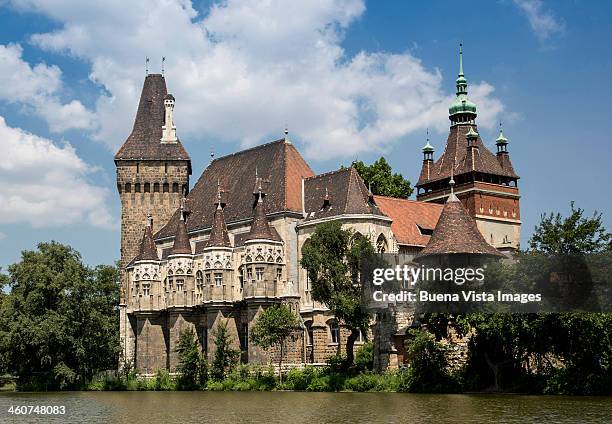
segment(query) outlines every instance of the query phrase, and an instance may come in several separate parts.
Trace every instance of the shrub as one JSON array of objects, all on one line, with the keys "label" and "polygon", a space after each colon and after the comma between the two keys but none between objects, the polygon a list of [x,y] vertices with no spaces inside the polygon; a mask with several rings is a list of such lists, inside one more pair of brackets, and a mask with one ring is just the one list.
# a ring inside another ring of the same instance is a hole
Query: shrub
[{"label": "shrub", "polygon": [[323,392],[330,391],[329,388],[329,376],[325,375],[323,376],[318,376],[313,379],[310,383],[307,388],[308,391],[315,392]]},{"label": "shrub", "polygon": [[354,377],[347,379],[344,387],[346,390],[350,390],[358,392],[376,391],[381,388],[380,385],[381,376],[373,374],[363,373]]},{"label": "shrub", "polygon": [[360,372],[373,371],[373,342],[367,342],[357,351],[354,362],[354,367],[355,371]]},{"label": "shrub", "polygon": [[224,390],[224,386],[222,382],[214,381],[212,380],[207,383],[206,390],[211,391],[222,391]]},{"label": "shrub", "polygon": [[162,391],[175,390],[175,385],[167,369],[158,369],[155,376],[154,383],[154,389]]}]

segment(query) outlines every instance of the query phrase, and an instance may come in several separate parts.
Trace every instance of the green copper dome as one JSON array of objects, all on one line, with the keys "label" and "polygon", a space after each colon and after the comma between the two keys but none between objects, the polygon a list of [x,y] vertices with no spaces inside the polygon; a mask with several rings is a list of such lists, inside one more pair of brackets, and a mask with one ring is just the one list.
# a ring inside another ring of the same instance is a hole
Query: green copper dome
[{"label": "green copper dome", "polygon": [[502,131],[500,128],[500,133],[497,139],[496,140],[496,144],[506,144],[508,143],[508,139],[504,136]]},{"label": "green copper dome", "polygon": [[466,137],[469,139],[474,139],[478,137],[478,133],[474,130],[472,126],[470,126],[470,127],[467,133],[466,132]]},{"label": "green copper dome", "polygon": [[460,64],[458,77],[456,81],[456,86],[457,90],[456,94],[456,98],[449,107],[449,117],[460,114],[469,114],[471,119],[474,119],[476,115],[476,105],[468,99],[467,95],[468,93],[467,89],[468,85],[467,81],[464,75],[463,69],[462,46],[460,43],[460,49],[459,56]]},{"label": "green copper dome", "polygon": [[430,152],[434,152],[434,147],[430,144],[429,139],[426,144],[422,149],[423,152],[425,153]]}]

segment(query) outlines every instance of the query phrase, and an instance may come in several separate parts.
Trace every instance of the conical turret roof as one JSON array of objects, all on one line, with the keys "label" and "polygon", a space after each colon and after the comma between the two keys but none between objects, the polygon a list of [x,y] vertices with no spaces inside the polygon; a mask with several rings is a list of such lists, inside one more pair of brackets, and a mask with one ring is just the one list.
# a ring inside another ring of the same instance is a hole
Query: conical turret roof
[{"label": "conical turret roof", "polygon": [[452,191],[444,207],[430,239],[426,247],[415,256],[415,260],[432,256],[439,256],[453,254],[462,254],[477,255],[495,257],[504,257],[499,251],[487,243],[478,229],[474,220]]},{"label": "conical turret roof", "polygon": [[265,213],[264,193],[261,190],[256,194],[257,198],[253,211],[253,221],[249,233],[245,239],[246,240],[262,239],[265,240],[276,240],[276,238],[272,231]]},{"label": "conical turret roof", "polygon": [[152,222],[149,216],[147,224],[145,228],[142,240],[140,245],[139,254],[136,256],[135,261],[158,261],[159,259],[156,246],[153,238],[152,227]]},{"label": "conical turret roof", "polygon": [[181,218],[180,218],[177,226],[176,233],[173,246],[170,251],[168,255],[188,254],[192,254],[191,246],[189,240],[189,238],[185,221],[185,215],[184,210],[181,210]]},{"label": "conical turret roof", "polygon": [[218,193],[215,212],[214,213],[210,236],[206,244],[206,247],[231,247],[231,244],[223,211],[224,205],[221,199],[221,191],[218,185]]}]

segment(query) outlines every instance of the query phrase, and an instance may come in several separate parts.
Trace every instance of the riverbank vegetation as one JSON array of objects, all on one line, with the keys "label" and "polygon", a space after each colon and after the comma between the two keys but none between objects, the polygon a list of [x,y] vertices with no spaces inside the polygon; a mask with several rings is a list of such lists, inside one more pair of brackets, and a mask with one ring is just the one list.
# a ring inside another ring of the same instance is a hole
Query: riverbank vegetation
[{"label": "riverbank vegetation", "polygon": [[[373,344],[367,343],[352,355],[355,336],[370,322],[354,284],[359,267],[358,260],[365,250],[371,252],[370,242],[355,237],[338,226],[330,225],[319,227],[305,248],[302,263],[312,278],[314,296],[329,307],[352,332],[345,345],[348,357],[333,356],[325,366],[290,370],[280,377],[272,367],[239,364],[240,353],[225,327],[221,324],[213,334],[215,349],[209,359],[200,352],[195,333],[189,331],[181,333],[177,351],[179,362],[175,374],[159,369],[153,377],[142,378],[130,363],[124,364],[118,372],[105,370],[115,369],[118,362],[118,320],[119,278],[117,268],[112,266],[87,267],[73,248],[56,243],[40,243],[36,251],[23,251],[20,262],[10,266],[7,273],[0,274],[0,373],[15,381],[17,390],[230,390],[235,391],[258,390],[440,392],[515,392],[539,394],[612,394],[612,314],[594,313],[556,313],[429,315],[418,317],[423,327],[410,331],[406,344],[406,363],[403,369],[374,373]],[[570,216],[552,215],[543,216],[530,241],[530,251],[552,254],[587,254],[612,252],[612,235],[606,231],[600,215],[589,217],[572,205]],[[262,348],[280,352],[297,324],[287,307],[277,307],[260,314],[261,322],[256,322],[251,341]],[[467,345],[467,360],[460,364],[449,364],[448,343],[442,343],[450,326],[459,334],[470,335]],[[277,365],[283,369],[282,354]]]}]

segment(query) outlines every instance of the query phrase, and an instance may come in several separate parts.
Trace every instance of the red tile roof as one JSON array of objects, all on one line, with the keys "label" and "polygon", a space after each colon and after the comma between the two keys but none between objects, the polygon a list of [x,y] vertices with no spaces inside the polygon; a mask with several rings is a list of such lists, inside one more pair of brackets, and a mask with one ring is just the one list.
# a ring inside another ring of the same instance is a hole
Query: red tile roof
[{"label": "red tile roof", "polygon": [[423,202],[412,200],[395,198],[375,195],[375,200],[382,212],[393,220],[391,228],[399,244],[415,246],[425,246],[430,239],[430,235],[424,234],[421,229],[428,231],[432,231],[435,227],[443,208],[441,204]]}]

